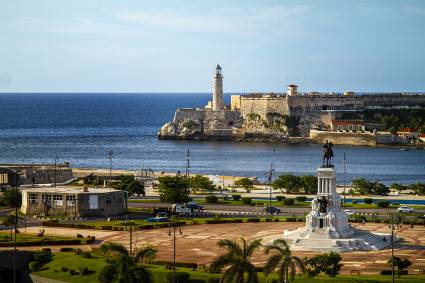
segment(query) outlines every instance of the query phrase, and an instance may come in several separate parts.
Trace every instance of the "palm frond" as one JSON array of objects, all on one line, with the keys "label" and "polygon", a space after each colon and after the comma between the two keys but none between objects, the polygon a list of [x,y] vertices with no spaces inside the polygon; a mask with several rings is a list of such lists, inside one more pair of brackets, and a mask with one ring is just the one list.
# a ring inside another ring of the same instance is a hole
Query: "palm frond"
[{"label": "palm frond", "polygon": [[289,263],[289,267],[288,265],[290,274],[289,278],[291,282],[292,281],[293,281],[295,277],[296,273],[296,267],[294,261],[290,260]]},{"label": "palm frond", "polygon": [[102,244],[100,247],[101,252],[106,253],[112,253],[120,256],[124,256],[128,257],[129,256],[129,252],[125,246],[119,243],[113,242],[107,242],[109,243]]},{"label": "palm frond", "polygon": [[216,258],[211,264],[210,266],[210,270],[214,272],[218,272],[222,270],[224,267],[229,266],[233,266],[237,264],[238,264],[239,260],[232,255],[228,254],[226,254]]},{"label": "palm frond", "polygon": [[137,265],[138,266],[134,266],[131,268],[129,270],[130,277],[132,282],[130,283],[153,283],[153,276],[151,272],[147,268],[143,266]]},{"label": "palm frond", "polygon": [[101,271],[99,275],[99,281],[102,283],[111,283],[115,281],[116,281],[117,278],[118,264],[114,263],[115,264],[109,264],[104,267]]},{"label": "palm frond", "polygon": [[240,266],[235,265],[227,269],[224,273],[221,279],[221,283],[229,283],[233,282],[233,280],[237,277],[241,270]]},{"label": "palm frond", "polygon": [[135,255],[134,258],[135,262],[147,262],[155,259],[156,255],[158,251],[154,246],[148,244],[141,247],[135,251]]},{"label": "palm frond", "polygon": [[246,247],[245,245],[244,255],[247,257],[250,257],[254,252],[255,251],[260,247],[261,247],[261,239],[257,240],[254,240],[246,245],[246,243],[245,242]]},{"label": "palm frond", "polygon": [[243,254],[241,246],[235,241],[225,239],[217,242],[218,246],[222,248],[226,248],[229,252],[241,255]]},{"label": "palm frond", "polygon": [[264,267],[264,271],[265,275],[267,275],[271,273],[276,269],[279,264],[281,260],[281,255],[280,257],[279,253],[268,258],[266,265]]}]

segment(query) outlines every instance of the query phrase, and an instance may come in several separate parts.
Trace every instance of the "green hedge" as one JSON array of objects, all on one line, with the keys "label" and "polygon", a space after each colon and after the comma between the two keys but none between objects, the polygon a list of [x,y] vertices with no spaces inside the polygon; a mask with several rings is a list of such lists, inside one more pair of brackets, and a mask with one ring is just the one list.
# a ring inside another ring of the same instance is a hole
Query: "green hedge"
[{"label": "green hedge", "polygon": [[284,199],[283,202],[284,205],[290,205],[288,206],[293,205],[295,204],[295,199],[291,198],[287,198],[289,199]]},{"label": "green hedge", "polygon": [[218,197],[216,196],[210,195],[205,197],[205,201],[208,203],[218,203]]},{"label": "green hedge", "polygon": [[260,222],[260,219],[258,218],[249,218],[248,217],[247,222]]},{"label": "green hedge", "polygon": [[[16,243],[16,246],[33,246],[54,245],[81,245],[81,240],[79,239],[63,239],[61,240],[49,240],[29,241],[21,241]],[[0,247],[13,247],[15,243],[11,242],[0,242]]]},{"label": "green hedge", "polygon": [[243,221],[243,219],[207,219],[206,222],[208,224],[216,224],[233,223],[242,223]]},{"label": "green hedge", "polygon": [[[176,267],[186,268],[190,268],[195,269],[193,268],[198,268],[198,264],[196,263],[180,262],[176,262]],[[172,267],[173,263],[172,261],[151,261],[150,264],[170,266],[171,265]]]},{"label": "green hedge", "polygon": [[237,201],[241,199],[241,195],[233,194],[232,197],[233,200]]},{"label": "green hedge", "polygon": [[249,204],[247,205],[251,204],[252,200],[252,198],[250,197],[242,197],[242,199],[241,199],[244,204]]},{"label": "green hedge", "polygon": [[276,196],[277,201],[281,201],[280,202],[284,200],[286,197],[284,196]]}]

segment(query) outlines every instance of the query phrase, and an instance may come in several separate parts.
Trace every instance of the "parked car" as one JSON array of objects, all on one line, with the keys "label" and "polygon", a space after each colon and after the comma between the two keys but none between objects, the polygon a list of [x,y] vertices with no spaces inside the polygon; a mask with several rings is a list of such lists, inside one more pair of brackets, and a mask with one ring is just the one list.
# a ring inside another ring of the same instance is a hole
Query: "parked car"
[{"label": "parked car", "polygon": [[349,209],[345,209],[344,212],[349,216],[353,215],[354,213],[355,215],[355,212]]},{"label": "parked car", "polygon": [[155,217],[169,217],[169,213],[165,211],[158,211],[160,212],[156,213]]},{"label": "parked car", "polygon": [[281,209],[276,207],[270,206],[266,207],[264,207],[263,211],[268,213],[275,214],[279,214],[281,213]]},{"label": "parked car", "polygon": [[148,221],[146,222],[168,222],[171,220],[167,217],[153,217],[145,219]]},{"label": "parked car", "polygon": [[415,212],[415,209],[407,206],[401,206],[396,210],[399,212],[404,213],[402,212],[407,212],[411,213]]},{"label": "parked car", "polygon": [[420,219],[425,220],[425,215],[421,215],[417,217]]}]

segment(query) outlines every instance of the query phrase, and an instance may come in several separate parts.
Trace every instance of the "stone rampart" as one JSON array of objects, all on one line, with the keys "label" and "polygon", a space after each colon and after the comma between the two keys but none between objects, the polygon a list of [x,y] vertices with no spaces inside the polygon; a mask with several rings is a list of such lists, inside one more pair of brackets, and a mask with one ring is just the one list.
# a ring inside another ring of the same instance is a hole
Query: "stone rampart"
[{"label": "stone rampart", "polygon": [[359,145],[364,146],[377,146],[376,135],[369,133],[333,132],[327,131],[311,130],[310,133],[310,139],[317,143],[325,143],[326,140],[335,144]]}]

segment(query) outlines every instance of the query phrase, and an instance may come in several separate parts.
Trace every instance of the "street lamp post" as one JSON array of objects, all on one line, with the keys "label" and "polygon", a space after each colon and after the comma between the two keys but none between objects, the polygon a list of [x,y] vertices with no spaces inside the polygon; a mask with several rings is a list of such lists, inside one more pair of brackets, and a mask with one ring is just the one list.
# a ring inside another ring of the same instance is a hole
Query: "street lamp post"
[{"label": "street lamp post", "polygon": [[391,263],[392,261],[392,281],[393,283],[395,282],[395,278],[394,269],[395,269],[394,264],[394,218],[392,214],[391,216],[391,250],[392,258]]},{"label": "street lamp post", "polygon": [[268,173],[268,177],[269,193],[269,212],[272,216],[271,205],[272,207],[272,179],[273,175],[275,172],[274,167],[274,163],[271,163],[270,168],[270,170],[266,173]]},{"label": "street lamp post", "polygon": [[[176,267],[176,231],[178,222],[177,222],[174,220],[172,220],[169,224],[169,236],[172,236],[171,233],[171,229],[173,230],[173,283],[177,282],[176,281],[175,279]],[[182,235],[181,225],[178,225],[180,235],[181,233]]]},{"label": "street lamp post", "polygon": [[19,177],[20,171],[16,170],[15,182],[15,198],[14,203],[15,207],[15,211],[14,236],[14,247],[13,266],[13,282],[16,283],[16,263],[17,249],[16,244],[17,246],[17,233],[18,217],[18,213],[19,199],[18,195],[19,191],[18,189],[19,183]]},{"label": "street lamp post", "polygon": [[109,150],[108,154],[108,158],[110,162],[110,166],[109,170],[110,168],[109,177],[109,185],[111,188],[112,176],[112,166],[113,154],[113,150]]},{"label": "street lamp post", "polygon": [[187,149],[186,162],[186,178],[190,178],[190,159],[191,157],[189,148]]},{"label": "street lamp post", "polygon": [[55,156],[54,165],[54,187],[56,187],[57,181],[57,162],[59,161],[59,157],[57,156]]}]

